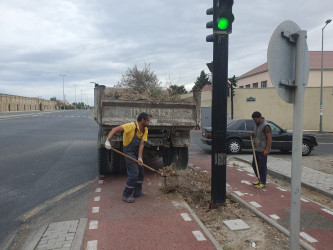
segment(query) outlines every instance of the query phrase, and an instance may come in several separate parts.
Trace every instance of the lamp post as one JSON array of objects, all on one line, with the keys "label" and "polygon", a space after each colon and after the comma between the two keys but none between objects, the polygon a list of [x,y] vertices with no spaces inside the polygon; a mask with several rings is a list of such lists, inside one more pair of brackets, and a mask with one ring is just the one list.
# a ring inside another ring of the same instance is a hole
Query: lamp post
[{"label": "lamp post", "polygon": [[328,19],[327,21],[326,19],[325,25],[322,29],[322,43],[321,60],[321,80],[320,97],[320,127],[319,132],[322,133],[322,125],[323,107],[323,40],[324,30],[327,25],[332,21],[332,19]]}]

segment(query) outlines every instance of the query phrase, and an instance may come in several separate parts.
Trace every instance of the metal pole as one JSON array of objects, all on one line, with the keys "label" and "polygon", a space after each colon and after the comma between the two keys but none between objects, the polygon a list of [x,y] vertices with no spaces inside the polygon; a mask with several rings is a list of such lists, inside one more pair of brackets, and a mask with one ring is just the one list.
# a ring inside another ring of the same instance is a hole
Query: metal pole
[{"label": "metal pole", "polygon": [[213,62],[213,75],[212,98],[212,168],[211,191],[211,201],[210,208],[215,208],[222,205],[225,205],[226,199],[226,141],[227,119],[227,113],[228,69],[228,35],[214,35]]},{"label": "metal pole", "polygon": [[76,90],[77,84],[75,84],[75,109],[77,109],[76,96]]},{"label": "metal pole", "polygon": [[290,218],[290,249],[295,250],[300,248],[300,202],[301,194],[302,150],[303,124],[304,112],[304,95],[307,84],[306,82],[302,82],[303,76],[306,72],[304,72],[304,62],[306,62],[305,58],[309,53],[304,53],[306,45],[306,39],[307,33],[304,29],[297,33],[298,35],[296,47],[296,75],[295,79],[296,87],[294,94],[293,119],[293,129],[292,152],[291,184]]},{"label": "metal pole", "polygon": [[323,108],[323,46],[324,30],[327,25],[333,20],[329,19],[326,22],[325,26],[322,29],[322,42],[321,59],[321,80],[320,97],[320,125],[319,132],[321,133],[323,132],[322,128],[322,124]]}]

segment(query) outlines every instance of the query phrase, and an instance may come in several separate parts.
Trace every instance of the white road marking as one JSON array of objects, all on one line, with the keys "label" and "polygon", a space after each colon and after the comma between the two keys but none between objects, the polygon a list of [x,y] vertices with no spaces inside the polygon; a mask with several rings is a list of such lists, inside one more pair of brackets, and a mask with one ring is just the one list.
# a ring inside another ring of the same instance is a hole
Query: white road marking
[{"label": "white road marking", "polygon": [[244,194],[243,193],[239,191],[235,191],[235,193],[239,196],[243,196]]},{"label": "white road marking", "polygon": [[245,180],[243,180],[240,182],[248,185],[252,185],[249,181]]},{"label": "white road marking", "polygon": [[288,191],[287,190],[283,188],[279,187],[275,187],[278,189],[284,192]]},{"label": "white road marking", "polygon": [[262,207],[261,205],[254,201],[252,201],[248,203],[250,203],[250,204],[257,208]]},{"label": "white road marking", "polygon": [[181,213],[180,215],[183,217],[184,221],[192,221],[191,217],[186,213]]},{"label": "white road marking", "polygon": [[97,245],[98,241],[96,240],[92,240],[94,241],[89,241],[87,242],[87,246],[86,250],[97,250]]},{"label": "white road marking", "polygon": [[332,215],[333,215],[333,211],[330,210],[325,208],[322,208],[321,210]]},{"label": "white road marking", "polygon": [[302,237],[311,243],[318,242],[318,240],[317,240],[304,232],[301,232],[300,235]]},{"label": "white road marking", "polygon": [[203,234],[199,231],[192,231],[193,235],[195,236],[198,241],[205,241],[206,239]]},{"label": "white road marking", "polygon": [[104,180],[100,180],[99,179],[98,184],[103,184],[104,182]]},{"label": "white road marking", "polygon": [[281,218],[280,217],[274,214],[268,216],[270,216],[270,217],[277,220]]},{"label": "white road marking", "polygon": [[248,173],[247,175],[254,177],[257,177],[255,175],[251,174]]},{"label": "white road marking", "polygon": [[301,197],[301,200],[304,202],[310,202],[304,198]]},{"label": "white road marking", "polygon": [[96,188],[95,192],[101,192],[101,188]]},{"label": "white road marking", "polygon": [[99,213],[99,207],[92,207],[92,213]]},{"label": "white road marking", "polygon": [[100,196],[96,196],[95,198],[94,196],[94,201],[97,201],[95,202],[100,201]]},{"label": "white road marking", "polygon": [[97,220],[93,220],[91,221],[90,221],[89,225],[89,229],[98,229],[98,221]]}]

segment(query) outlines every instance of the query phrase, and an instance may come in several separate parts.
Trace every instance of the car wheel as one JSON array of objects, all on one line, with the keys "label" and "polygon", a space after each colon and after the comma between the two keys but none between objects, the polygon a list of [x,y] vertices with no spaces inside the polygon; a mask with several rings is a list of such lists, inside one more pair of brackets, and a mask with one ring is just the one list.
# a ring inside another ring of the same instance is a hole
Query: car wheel
[{"label": "car wheel", "polygon": [[227,149],[228,153],[235,154],[236,154],[240,153],[242,149],[242,145],[240,140],[236,139],[232,139],[227,142]]},{"label": "car wheel", "polygon": [[311,153],[312,149],[313,148],[311,148],[309,143],[305,141],[303,141],[302,144],[302,156],[307,156]]}]

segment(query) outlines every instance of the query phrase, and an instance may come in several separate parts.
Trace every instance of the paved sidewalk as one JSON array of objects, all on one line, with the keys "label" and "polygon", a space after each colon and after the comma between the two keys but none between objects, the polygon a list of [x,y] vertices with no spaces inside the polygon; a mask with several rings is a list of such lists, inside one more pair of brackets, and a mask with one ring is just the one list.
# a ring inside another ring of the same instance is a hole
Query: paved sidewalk
[{"label": "paved sidewalk", "polygon": [[[164,244],[176,244],[183,249],[197,249],[198,243],[202,249],[219,249],[220,247],[204,226],[185,202],[177,201],[170,203],[163,199],[163,195],[159,194],[156,179],[151,174],[150,181],[144,181],[149,186],[148,190],[156,190],[156,193],[151,193],[149,197],[145,197],[140,199],[150,199],[149,203],[139,199],[133,204],[125,204],[119,197],[126,179],[109,177],[105,180],[95,181],[96,194],[92,198],[90,211],[87,218],[83,218],[79,221],[59,222],[48,225],[36,235],[34,240],[27,244],[25,250],[40,249],[107,249],[112,238],[112,244],[116,244],[120,250],[124,246],[136,247],[131,242],[135,240],[146,247],[160,247]],[[255,180],[254,176],[238,169],[239,168],[229,166],[227,170],[227,177],[228,189],[233,198],[288,235],[289,202],[290,204],[289,193],[269,182],[266,190],[257,190],[252,187],[250,181]],[[302,225],[302,245],[307,249],[328,249],[333,243],[333,212],[316,204],[303,199],[302,204],[302,213],[307,219]],[[327,195],[333,198],[333,176],[302,166],[302,184]],[[290,178],[291,168],[290,162],[269,156],[268,161],[269,174],[285,178]],[[210,156],[195,154],[190,156],[190,161],[204,170],[210,171]],[[229,162],[234,161],[250,163],[253,155],[237,155],[237,157],[230,157]],[[189,243],[184,244],[182,239],[176,235],[182,235]],[[272,201],[269,207],[262,206],[268,200]],[[128,231],[133,229],[133,223],[140,230]],[[154,232],[153,236],[148,235],[152,227]],[[147,241],[139,241],[146,238],[150,239],[147,246]],[[126,245],[122,240],[125,233]],[[160,231],[165,237],[158,236]],[[169,237],[177,242],[171,242]],[[149,171],[145,177],[149,178]],[[251,196],[249,192],[255,192]],[[139,216],[139,219],[131,220]],[[190,218],[190,222],[185,221]]]},{"label": "paved sidewalk", "polygon": [[[289,191],[273,183],[266,182],[266,188],[262,189],[257,189],[251,183],[257,180],[255,175],[240,168],[236,166],[227,166],[227,183],[229,195],[236,201],[249,209],[285,234],[289,236],[290,224],[290,203],[291,195]],[[301,197],[300,226],[300,243],[303,248],[308,249],[329,250],[333,244],[333,211],[316,203]]]},{"label": "paved sidewalk", "polygon": [[[326,195],[333,199],[333,176],[307,167],[302,166],[302,186],[304,186]],[[267,162],[268,170],[268,174],[282,178],[291,179],[291,162],[287,161],[274,157],[268,155],[268,164]],[[241,155],[241,154],[231,158],[243,161],[247,163],[251,164],[252,160],[252,155]]]}]

